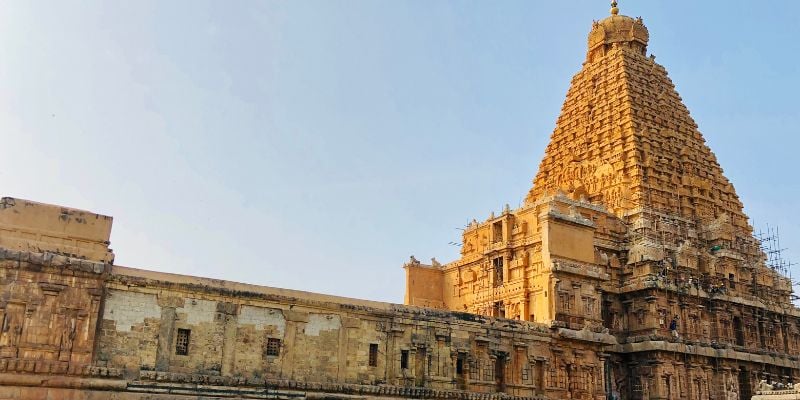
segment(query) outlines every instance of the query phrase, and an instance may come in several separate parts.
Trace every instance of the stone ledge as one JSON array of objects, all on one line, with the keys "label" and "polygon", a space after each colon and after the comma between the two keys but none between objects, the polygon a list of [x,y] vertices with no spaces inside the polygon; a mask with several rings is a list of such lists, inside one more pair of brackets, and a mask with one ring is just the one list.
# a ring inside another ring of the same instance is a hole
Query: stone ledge
[{"label": "stone ledge", "polygon": [[565,328],[558,328],[558,334],[563,338],[604,344],[607,345],[618,345],[616,337],[605,332],[594,332],[588,329],[576,330]]},{"label": "stone ledge", "polygon": [[[150,371],[142,371],[139,380],[128,383],[129,390],[179,394],[224,394],[232,395],[248,393],[273,397],[282,394],[288,397],[300,397],[313,398],[318,397],[306,392],[326,393],[324,398],[338,397],[345,398],[388,397],[404,397],[458,400],[546,400],[545,396],[526,397],[509,395],[504,393],[487,393],[417,387],[406,387],[386,385],[373,385],[309,382],[257,378],[229,377]],[[331,397],[329,393],[336,393]]]},{"label": "stone ledge", "polygon": [[654,274],[647,280],[642,280],[620,287],[618,293],[620,294],[633,292],[650,289],[666,290],[676,293],[681,293],[686,295],[705,299],[716,300],[739,304],[756,308],[763,309],[773,312],[800,317],[800,308],[790,304],[785,307],[780,307],[769,304],[756,298],[750,299],[737,296],[731,296],[723,294],[710,294],[700,288],[681,289],[672,283],[664,283],[656,278]]},{"label": "stone ledge", "polygon": [[13,250],[0,247],[0,261],[11,261],[28,263],[42,266],[60,268],[68,268],[82,272],[100,275],[107,271],[106,264],[73,257],[66,256],[50,252],[34,252]]},{"label": "stone ledge", "polygon": [[732,359],[757,363],[769,364],[792,368],[796,369],[800,369],[800,362],[786,358],[773,356],[741,352],[731,349],[719,349],[711,347],[663,341],[645,341],[647,342],[628,343],[613,346],[609,351],[619,353],[653,352],[662,351],[676,353],[681,353],[699,355],[708,357]]},{"label": "stone ledge", "polygon": [[120,391],[127,389],[127,382],[119,379],[105,379],[82,377],[78,377],[59,375],[30,374],[0,373],[0,387],[12,386],[33,387],[67,388],[87,390],[95,389],[98,390],[116,390]]},{"label": "stone ledge", "polygon": [[44,360],[16,359],[0,359],[0,373],[12,373],[16,372],[30,374],[54,374],[72,376],[94,377],[107,378],[118,378],[122,377],[122,370],[117,368],[109,368],[89,365],[71,364],[64,362]]},{"label": "stone ledge", "polygon": [[576,275],[588,277],[605,281],[610,280],[610,275],[602,270],[601,268],[596,265],[580,262],[570,260],[560,257],[552,257],[553,264],[552,269],[554,271],[558,271]]}]

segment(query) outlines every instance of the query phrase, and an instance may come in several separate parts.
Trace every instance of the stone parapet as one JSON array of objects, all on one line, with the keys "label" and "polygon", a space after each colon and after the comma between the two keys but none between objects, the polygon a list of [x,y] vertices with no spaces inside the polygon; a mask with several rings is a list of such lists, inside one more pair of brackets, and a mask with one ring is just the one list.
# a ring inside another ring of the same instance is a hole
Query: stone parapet
[{"label": "stone parapet", "polygon": [[122,289],[128,287],[135,292],[139,287],[145,292],[159,292],[157,288],[190,294],[201,293],[221,298],[236,299],[247,302],[257,300],[289,306],[302,305],[308,307],[334,311],[341,311],[354,314],[367,314],[375,317],[406,318],[410,320],[453,321],[466,326],[483,327],[487,326],[505,331],[522,332],[549,337],[551,333],[546,324],[484,316],[470,313],[356,299],[313,293],[212,279],[142,270],[118,266],[114,266],[109,277],[109,287]]},{"label": "stone parapet", "polygon": [[87,211],[35,202],[27,200],[4,197],[0,201],[0,247],[37,253],[55,253],[76,258],[112,263],[115,255],[108,247],[113,218]]}]

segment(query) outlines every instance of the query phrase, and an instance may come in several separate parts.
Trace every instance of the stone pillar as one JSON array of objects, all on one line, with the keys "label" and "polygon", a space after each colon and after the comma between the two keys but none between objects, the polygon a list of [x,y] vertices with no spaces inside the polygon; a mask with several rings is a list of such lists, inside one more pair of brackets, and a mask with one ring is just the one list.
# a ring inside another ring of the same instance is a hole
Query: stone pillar
[{"label": "stone pillar", "polygon": [[687,338],[688,319],[688,315],[687,308],[686,304],[679,304],[680,310],[678,325],[678,330],[682,338]]},{"label": "stone pillar", "polygon": [[[734,390],[731,384],[734,380],[735,382],[734,374],[731,367],[727,366],[723,366],[717,371],[711,371],[714,375],[716,392],[718,393],[714,394],[719,398],[725,398],[730,390]],[[736,393],[739,393],[737,389]]]},{"label": "stone pillar", "polygon": [[158,371],[168,371],[169,369],[171,356],[174,350],[173,348],[175,329],[175,323],[177,319],[177,314],[176,309],[184,307],[184,299],[175,297],[166,297],[158,296],[158,304],[161,308],[161,317],[157,341],[156,362],[155,369]]},{"label": "stone pillar", "polygon": [[536,371],[535,384],[537,387],[537,394],[541,395],[545,393],[545,388],[548,386],[547,377],[549,366],[548,359],[541,357],[536,357]]},{"label": "stone pillar", "polygon": [[[720,319],[723,309],[715,304],[710,307],[711,316],[714,316],[710,319],[711,323],[710,335],[712,340],[715,340],[723,342],[727,342],[728,332],[724,332]],[[727,313],[727,316],[730,321],[730,326],[733,327],[733,319],[729,313]],[[724,338],[725,340],[721,340]]]},{"label": "stone pillar", "polygon": [[650,398],[662,398],[665,393],[665,390],[663,382],[664,370],[662,363],[659,361],[655,361],[651,368],[651,372],[652,382],[650,389]]},{"label": "stone pillar", "polygon": [[385,352],[384,382],[390,385],[394,384],[392,380],[394,376],[393,372],[395,367],[395,342],[394,321],[388,321],[386,330],[387,334]]},{"label": "stone pillar", "polygon": [[456,366],[457,368],[457,362],[458,352],[454,349],[451,346],[450,351],[450,375],[453,379],[454,381],[456,380],[458,376]]},{"label": "stone pillar", "polygon": [[675,378],[676,379],[675,384],[676,391],[675,392],[675,397],[680,398],[685,398],[686,394],[687,370],[686,366],[683,362],[673,360],[674,364]]},{"label": "stone pillar", "polygon": [[161,314],[161,318],[157,342],[156,360],[155,369],[158,371],[169,371],[170,359],[172,351],[172,344],[174,340],[175,322],[177,318],[176,307],[162,307]]},{"label": "stone pillar", "polygon": [[283,360],[283,365],[280,378],[287,379],[294,379],[294,372],[295,368],[294,363],[294,359],[296,351],[294,349],[295,339],[298,329],[305,326],[309,319],[309,314],[305,312],[301,312],[288,310],[284,310],[283,312],[286,319],[285,348],[287,349],[285,357]]},{"label": "stone pillar", "polygon": [[22,327],[20,333],[18,337],[17,346],[22,347],[29,345],[32,341],[30,337],[30,330],[29,328],[32,322],[32,318],[37,309],[37,305],[29,304],[22,306],[26,308],[24,308],[24,318],[22,323]]},{"label": "stone pillar", "polygon": [[388,343],[388,347],[386,357],[387,361],[386,372],[386,382],[393,385],[397,385],[398,384],[396,380],[399,368],[398,348],[397,346],[398,338],[402,338],[404,331],[402,327],[394,325],[396,321],[391,321],[387,339]]},{"label": "stone pillar", "polygon": [[600,382],[597,384],[602,388],[604,395],[609,396],[611,391],[609,383],[610,374],[609,357],[609,353],[598,353],[599,365],[601,369],[600,378]]},{"label": "stone pillar", "polygon": [[[360,327],[360,319],[341,316],[341,327],[339,331],[338,346],[338,365],[337,378],[338,382],[354,383],[356,376],[349,376],[347,367],[349,354],[357,354],[359,344],[356,340],[354,352],[349,351],[350,343],[350,332]],[[355,333],[352,337],[358,337]]]},{"label": "stone pillar", "polygon": [[[0,326],[0,346],[2,346],[2,350],[0,350],[0,357],[5,358],[9,357],[5,352],[9,350],[9,346],[8,333],[3,331],[2,326]],[[0,322],[4,322],[7,321],[6,310],[6,304],[0,302]]]},{"label": "stone pillar", "polygon": [[500,367],[497,367],[498,363],[502,362],[502,360],[498,358],[496,354],[490,354],[489,358],[490,362],[489,366],[492,370],[492,375],[494,379],[495,384],[493,390],[495,392],[499,392],[503,391],[498,387],[499,386],[495,383],[499,382],[498,376],[496,375],[497,369]]},{"label": "stone pillar", "polygon": [[509,281],[511,277],[510,276],[510,268],[511,256],[510,252],[506,252],[502,257],[503,257],[503,284]]},{"label": "stone pillar", "polygon": [[[549,274],[547,291],[549,291],[549,299],[547,300],[547,304],[549,311],[549,315],[542,317],[544,321],[551,321],[555,320],[556,314],[556,310],[558,298],[557,287],[558,289],[558,280],[554,278],[552,274]],[[548,261],[551,265],[550,267],[552,268],[552,261]]]},{"label": "stone pillar", "polygon": [[236,304],[219,302],[217,305],[217,312],[222,314],[223,318],[223,341],[221,367],[221,376],[229,376],[233,374],[235,367],[235,350],[237,338],[238,324],[238,308]]},{"label": "stone pillar", "polygon": [[779,322],[778,324],[780,331],[782,341],[780,343],[785,353],[790,353],[789,337],[788,333],[789,329],[788,330],[789,324],[786,322]]},{"label": "stone pillar", "polygon": [[421,387],[425,387],[428,377],[428,371],[427,366],[430,364],[427,343],[423,342],[419,343],[412,343],[410,358],[410,362],[413,366],[412,374],[414,377],[414,386]]},{"label": "stone pillar", "polygon": [[647,316],[644,322],[645,326],[649,331],[653,333],[657,333],[660,328],[657,317],[659,316],[658,309],[657,299],[654,297],[649,297],[644,300],[647,302]]},{"label": "stone pillar", "polygon": [[90,309],[87,316],[87,326],[88,332],[85,340],[80,340],[81,347],[85,347],[89,354],[89,360],[95,360],[96,348],[100,343],[96,340],[97,332],[99,327],[100,313],[102,312],[103,296],[103,290],[98,288],[99,289],[90,289],[89,294],[91,297]]},{"label": "stone pillar", "polygon": [[704,365],[705,383],[705,397],[703,398],[707,399],[711,398],[712,390],[712,380],[714,376],[713,370],[710,366],[706,365],[705,367]]},{"label": "stone pillar", "polygon": [[531,295],[526,290],[521,301],[520,306],[520,319],[524,321],[531,321],[530,312],[530,299]]},{"label": "stone pillar", "polygon": [[338,332],[338,354],[337,359],[338,363],[337,370],[337,382],[347,382],[347,362],[348,334],[348,330],[343,323]]}]

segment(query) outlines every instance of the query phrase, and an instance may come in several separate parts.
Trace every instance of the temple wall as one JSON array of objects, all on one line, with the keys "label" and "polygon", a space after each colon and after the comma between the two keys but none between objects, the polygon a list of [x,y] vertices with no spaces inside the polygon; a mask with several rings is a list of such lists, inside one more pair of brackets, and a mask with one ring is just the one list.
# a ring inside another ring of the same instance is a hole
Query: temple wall
[{"label": "temple wall", "polygon": [[[0,268],[3,330],[0,336],[0,399],[61,398],[176,399],[186,395],[213,398],[241,394],[290,392],[302,389],[303,397],[336,393],[364,393],[372,396],[448,398],[471,392],[484,393],[489,400],[499,393],[527,398],[560,398],[567,390],[592,396],[603,393],[603,347],[614,342],[606,335],[583,337],[579,331],[556,332],[541,324],[375,302],[134,269],[45,254],[2,250]],[[149,398],[136,393],[151,393]]]},{"label": "temple wall", "polygon": [[[421,387],[444,390],[466,390],[492,393],[500,391],[522,396],[533,396],[564,385],[554,374],[550,377],[545,371],[587,364],[600,371],[595,344],[567,343],[552,337],[550,330],[542,325],[381,303],[379,308],[354,304],[332,296],[316,295],[312,298],[286,296],[286,292],[263,287],[259,293],[228,290],[225,286],[171,282],[172,275],[116,267],[107,284],[107,301],[98,337],[97,366],[123,370],[125,377],[164,373],[226,377],[247,381],[271,379],[311,382],[368,385],[386,384],[403,387]],[[180,330],[189,334],[186,354],[178,354]],[[585,386],[602,391],[594,376]],[[577,356],[573,353],[577,348],[583,352]],[[551,348],[561,348],[556,355]]]}]

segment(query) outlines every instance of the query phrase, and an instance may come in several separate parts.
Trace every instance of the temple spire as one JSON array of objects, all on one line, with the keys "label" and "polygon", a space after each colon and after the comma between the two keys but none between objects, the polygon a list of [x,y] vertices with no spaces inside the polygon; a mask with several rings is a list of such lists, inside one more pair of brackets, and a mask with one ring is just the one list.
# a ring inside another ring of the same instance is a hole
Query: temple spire
[{"label": "temple spire", "polygon": [[611,7],[610,13],[613,15],[618,15],[619,11],[618,7],[618,4],[616,0],[612,0],[611,3]]}]

